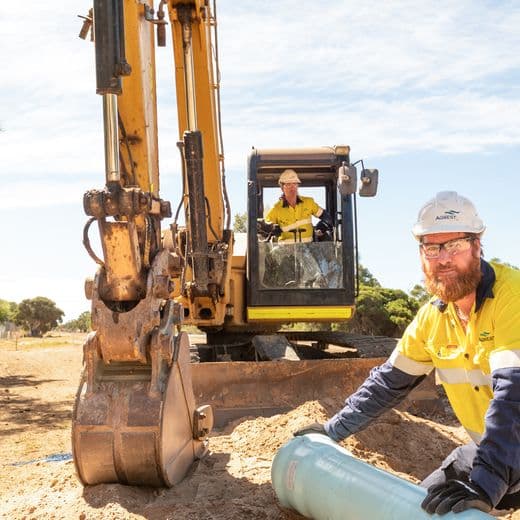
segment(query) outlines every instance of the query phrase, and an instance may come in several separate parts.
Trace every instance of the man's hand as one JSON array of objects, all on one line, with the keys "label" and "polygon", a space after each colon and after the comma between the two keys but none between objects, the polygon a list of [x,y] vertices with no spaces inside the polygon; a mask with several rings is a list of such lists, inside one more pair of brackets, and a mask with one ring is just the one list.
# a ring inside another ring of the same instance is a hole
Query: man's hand
[{"label": "man's hand", "polygon": [[315,228],[315,232],[316,240],[319,241],[331,241],[333,237],[332,227],[330,227],[325,223],[323,221],[319,221]]},{"label": "man's hand", "polygon": [[257,232],[263,236],[267,236],[272,235],[276,237],[281,235],[282,231],[279,225],[270,223],[262,219],[257,219]]},{"label": "man's hand", "polygon": [[493,507],[489,498],[485,492],[473,482],[464,482],[457,480],[448,480],[446,483],[434,485],[428,488],[428,494],[420,506],[430,514],[434,514],[443,515],[451,511],[458,513],[471,508],[478,509],[485,512],[489,512]]},{"label": "man's hand", "polygon": [[272,227],[271,233],[276,237],[278,237],[282,234],[282,230],[280,226],[277,224],[273,224]]},{"label": "man's hand", "polygon": [[320,423],[315,422],[313,423],[305,426],[293,432],[293,436],[300,436],[311,433],[318,434],[326,435],[327,437],[327,433],[325,430],[324,426]]},{"label": "man's hand", "polygon": [[269,234],[271,230],[271,225],[267,223],[262,219],[258,219],[257,222],[257,232],[262,235],[265,236]]}]

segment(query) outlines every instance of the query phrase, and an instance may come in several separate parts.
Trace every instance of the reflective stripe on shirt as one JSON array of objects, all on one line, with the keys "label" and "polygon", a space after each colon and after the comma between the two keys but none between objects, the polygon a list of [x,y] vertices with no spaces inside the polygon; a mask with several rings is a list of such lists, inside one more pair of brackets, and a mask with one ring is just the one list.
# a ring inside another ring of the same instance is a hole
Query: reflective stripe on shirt
[{"label": "reflective stripe on shirt", "polygon": [[406,373],[412,375],[416,376],[425,375],[431,372],[433,368],[433,363],[424,363],[415,361],[406,356],[399,353],[397,347],[392,353],[389,359],[390,363],[397,368]]},{"label": "reflective stripe on shirt", "polygon": [[436,376],[440,382],[448,384],[464,384],[468,383],[472,385],[492,387],[492,380],[491,375],[485,375],[482,371],[477,369],[469,370],[462,368],[440,368],[436,367]]},{"label": "reflective stripe on shirt", "polygon": [[286,232],[299,228],[300,226],[304,226],[312,223],[312,218],[310,217],[308,218],[302,219],[295,222],[286,226],[281,226],[282,231]]}]

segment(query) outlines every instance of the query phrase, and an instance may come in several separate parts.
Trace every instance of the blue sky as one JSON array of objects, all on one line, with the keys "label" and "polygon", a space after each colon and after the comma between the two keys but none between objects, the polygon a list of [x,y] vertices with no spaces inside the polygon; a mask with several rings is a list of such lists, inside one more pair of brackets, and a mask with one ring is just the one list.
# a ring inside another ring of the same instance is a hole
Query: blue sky
[{"label": "blue sky", "polygon": [[[380,169],[379,196],[358,201],[361,260],[384,286],[408,290],[421,280],[416,244],[410,230],[420,206],[438,191],[453,189],[473,200],[488,228],[483,240],[486,255],[520,265],[519,212],[520,170],[520,4],[514,2],[457,1],[327,2],[280,1],[271,3],[219,0],[218,7],[223,129],[227,175],[233,214],[246,211],[246,159],[251,147],[293,147],[350,144],[352,160],[364,159],[366,166]],[[71,0],[59,6],[38,2],[16,11],[4,2],[0,6],[0,56],[2,64],[0,132],[0,235],[2,242],[0,261],[0,298],[17,301],[39,295],[50,296],[71,320],[90,305],[83,295],[83,279],[95,273],[95,266],[81,245],[83,224],[82,195],[87,189],[104,186],[104,171],[101,98],[95,94],[94,50],[91,44],[77,38],[81,22],[75,15],[86,14],[91,4],[88,0]],[[161,195],[176,205],[180,196],[180,168],[176,146],[177,126],[170,41],[167,48],[157,49],[160,147]]]}]

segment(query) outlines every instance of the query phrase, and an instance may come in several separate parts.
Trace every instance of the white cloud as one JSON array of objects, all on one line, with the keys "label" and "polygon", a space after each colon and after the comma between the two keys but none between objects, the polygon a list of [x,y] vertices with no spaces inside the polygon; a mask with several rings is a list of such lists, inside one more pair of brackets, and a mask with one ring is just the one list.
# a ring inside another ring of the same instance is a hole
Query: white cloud
[{"label": "white cloud", "polygon": [[277,2],[276,14],[268,10],[252,14],[246,8],[221,18],[222,62],[226,80],[230,80],[232,86],[251,88],[259,79],[261,86],[272,79],[265,73],[273,73],[295,85],[304,86],[342,82],[347,91],[363,90],[363,94],[383,93],[392,88],[426,88],[447,86],[492,76],[519,67],[513,50],[519,46],[518,25],[520,14],[513,6],[497,9],[494,5],[476,4],[472,2],[371,2],[338,2],[324,6],[320,3],[306,4],[305,9],[290,2]]},{"label": "white cloud", "polygon": [[[391,3],[353,1],[328,4],[281,1],[268,10],[252,2],[219,2],[220,67],[222,74],[223,118],[228,167],[242,169],[250,146],[329,144],[344,140],[362,152],[382,154],[425,149],[472,152],[492,146],[519,144],[520,96],[512,78],[520,76],[517,54],[520,49],[520,10],[515,3],[500,3],[500,8],[484,2],[413,2],[405,0]],[[58,12],[44,4],[37,4],[24,15],[24,32],[17,31],[17,15],[3,6],[0,11],[4,20],[0,41],[9,74],[3,75],[4,105],[0,121],[5,130],[0,136],[3,159],[0,176],[90,173],[102,185],[104,177],[101,99],[95,94],[94,45],[76,38],[82,22],[75,15],[86,13],[92,2],[77,0]],[[171,46],[158,50],[158,85],[161,101],[159,114],[162,169],[178,169],[178,155],[170,150],[177,138]]]},{"label": "white cloud", "polygon": [[340,144],[351,144],[353,156],[367,155],[378,156],[421,150],[436,150],[442,152],[482,152],[494,146],[520,144],[520,130],[516,122],[520,114],[520,99],[512,102],[496,96],[461,93],[450,97],[439,96],[425,97],[413,103],[403,100],[386,101],[382,99],[375,99],[350,105],[332,100],[325,100],[315,105],[297,110],[275,103],[270,106],[247,107],[224,127],[224,140],[235,144],[227,153],[227,166],[232,169],[243,168],[245,157],[251,146],[264,147],[285,146],[289,147]]},{"label": "white cloud", "polygon": [[[222,111],[226,161],[233,213],[244,208],[246,159],[252,145],[260,148],[350,144],[353,159],[366,158],[370,167],[396,153],[402,160],[399,176],[406,179],[408,192],[398,193],[412,204],[434,193],[438,179],[422,178],[419,186],[414,176],[420,152],[439,152],[448,163],[452,154],[459,154],[457,165],[465,165],[460,153],[477,160],[490,152],[507,151],[520,145],[520,65],[520,5],[516,2],[492,2],[463,0],[371,2],[337,0],[329,3],[288,0],[273,2],[218,0]],[[41,1],[17,11],[7,2],[0,2],[0,57],[2,64],[0,111],[0,180],[0,210],[18,210],[32,216],[54,208],[62,222],[78,219],[78,228],[53,234],[54,245],[38,252],[42,273],[66,253],[78,271],[95,271],[80,244],[82,195],[87,188],[101,188],[104,183],[104,162],[101,97],[95,94],[94,46],[76,38],[82,22],[75,15],[87,13],[92,0],[71,0],[59,8]],[[159,153],[162,185],[175,208],[180,194],[178,136],[170,39],[166,49],[157,49],[159,113]],[[0,278],[1,297],[18,300],[44,293],[63,305],[70,300],[72,318],[86,308],[82,299],[82,273],[77,280],[62,271],[51,278],[41,275],[30,277],[18,260],[9,264],[11,282]],[[503,196],[515,192],[518,181],[506,164],[502,168],[501,205],[490,212],[502,224],[514,211],[516,202]],[[377,216],[388,213],[391,176],[382,172],[380,195],[364,219],[378,235]],[[377,274],[389,285],[412,269],[401,256],[392,267],[382,263]],[[13,254],[28,260],[34,252],[21,233],[20,241],[12,244]],[[470,182],[471,194],[486,202],[487,174],[479,183]],[[384,236],[396,243],[407,223],[403,220]],[[455,179],[445,170],[441,183],[452,187]],[[379,252],[367,253],[367,260],[384,262]],[[508,254],[514,254],[509,240],[504,240]]]},{"label": "white cloud", "polygon": [[0,190],[0,208],[4,211],[13,209],[36,208],[48,207],[62,205],[73,205],[78,207],[82,204],[83,194],[86,190],[88,186],[86,182],[78,183],[65,183],[62,180],[52,183],[48,181],[26,182],[11,182],[6,189]]},{"label": "white cloud", "polygon": [[278,2],[275,13],[268,10],[252,13],[250,4],[241,3],[228,13],[228,4],[220,8],[220,29],[224,135],[228,167],[241,170],[250,146],[304,146],[345,142],[352,145],[353,153],[381,155],[422,150],[438,150],[448,152],[481,152],[495,146],[520,144],[520,131],[516,122],[520,116],[520,95],[514,77],[520,77],[517,55],[520,50],[520,38],[517,28],[520,21],[520,9],[514,4],[495,5],[471,2],[373,2],[336,2],[328,5]]}]

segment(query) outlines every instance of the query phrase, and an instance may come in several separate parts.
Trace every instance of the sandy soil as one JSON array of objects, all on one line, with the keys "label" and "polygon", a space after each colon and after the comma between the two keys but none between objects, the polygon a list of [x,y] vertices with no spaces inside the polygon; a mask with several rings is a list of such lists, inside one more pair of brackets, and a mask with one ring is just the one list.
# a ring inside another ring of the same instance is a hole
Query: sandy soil
[{"label": "sandy soil", "polygon": [[[181,520],[284,519],[290,517],[280,510],[270,483],[271,461],[277,449],[290,438],[292,431],[314,420],[323,420],[336,410],[340,404],[333,399],[306,403],[289,413],[268,418],[242,418],[211,434],[211,454],[195,466],[185,480],[173,489],[155,489],[131,487],[114,484],[84,487],[77,481],[70,455],[70,415],[81,366],[82,336],[39,340],[19,340],[17,346],[12,342],[0,342],[0,518],[19,519],[170,519]],[[402,411],[391,411],[368,429],[345,442],[345,446],[360,458],[416,483],[434,469],[452,448],[467,440],[464,431],[446,415],[439,417],[421,418]],[[502,517],[511,520],[520,520],[520,511]],[[58,460],[61,453],[66,460]]]}]

